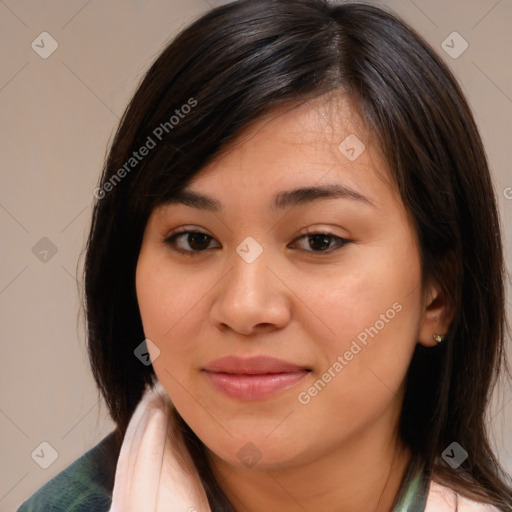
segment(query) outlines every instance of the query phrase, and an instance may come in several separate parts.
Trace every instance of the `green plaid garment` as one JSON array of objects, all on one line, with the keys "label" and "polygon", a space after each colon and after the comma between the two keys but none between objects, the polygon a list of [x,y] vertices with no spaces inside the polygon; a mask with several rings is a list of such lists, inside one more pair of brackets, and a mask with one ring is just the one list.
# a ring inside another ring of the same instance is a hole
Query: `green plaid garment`
[{"label": "green plaid garment", "polygon": [[111,433],[100,442],[62,471],[38,490],[18,508],[17,512],[108,512],[110,507],[116,466],[119,451],[116,447],[114,433]]}]

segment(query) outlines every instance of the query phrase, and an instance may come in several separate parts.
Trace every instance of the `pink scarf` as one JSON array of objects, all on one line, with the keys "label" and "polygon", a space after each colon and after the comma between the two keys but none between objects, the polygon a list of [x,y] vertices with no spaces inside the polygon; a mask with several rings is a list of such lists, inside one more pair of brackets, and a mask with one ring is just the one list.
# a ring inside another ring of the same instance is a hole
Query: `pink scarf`
[{"label": "pink scarf", "polygon": [[[170,413],[172,404],[161,384],[157,381],[154,388],[146,392],[137,406],[129,423],[121,448],[117,465],[113,493],[113,499],[110,512],[211,512],[205,493],[187,450],[179,434],[168,423],[168,419],[173,417]],[[173,433],[171,442],[168,430]]]},{"label": "pink scarf", "polygon": [[[179,433],[175,428],[173,416],[170,412],[173,405],[160,383],[156,380],[154,388],[147,391],[137,406],[129,423],[118,459],[114,485],[112,505],[109,512],[211,512],[205,493],[190,456]],[[462,497],[447,487],[431,482],[425,512],[500,512],[495,507],[479,504]]]}]

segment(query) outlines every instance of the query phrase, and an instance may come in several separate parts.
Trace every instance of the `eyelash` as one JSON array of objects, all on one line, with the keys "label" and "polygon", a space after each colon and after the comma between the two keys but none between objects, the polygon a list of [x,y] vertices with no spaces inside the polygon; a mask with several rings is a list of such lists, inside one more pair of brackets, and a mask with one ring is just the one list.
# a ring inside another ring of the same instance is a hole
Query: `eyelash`
[{"label": "eyelash", "polygon": [[[207,234],[199,230],[194,230],[188,229],[172,233],[164,239],[164,243],[169,246],[170,246],[173,251],[192,257],[204,253],[209,249],[199,250],[186,250],[177,248],[176,241],[181,237],[192,234],[201,234],[207,236],[210,240],[214,240],[214,238]],[[316,254],[329,254],[344,247],[346,245],[352,242],[352,241],[327,232],[315,231],[307,231],[305,234],[301,235],[294,240],[292,244],[302,239],[318,235],[322,235],[325,237],[336,241],[336,245],[324,251],[305,250],[305,252]]]}]

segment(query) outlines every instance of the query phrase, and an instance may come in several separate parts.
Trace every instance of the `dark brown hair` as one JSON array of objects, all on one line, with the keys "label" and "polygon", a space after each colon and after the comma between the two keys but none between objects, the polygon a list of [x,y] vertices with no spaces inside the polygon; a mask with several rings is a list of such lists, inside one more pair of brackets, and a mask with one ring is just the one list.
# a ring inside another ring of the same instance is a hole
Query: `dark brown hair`
[{"label": "dark brown hair", "polygon": [[[512,492],[508,481],[490,447],[484,416],[500,368],[505,367],[504,265],[496,204],[483,145],[464,95],[448,68],[424,40],[396,16],[376,6],[347,2],[337,5],[320,0],[241,0],[213,9],[182,31],[164,50],[145,75],[122,119],[105,164],[94,210],[85,263],[85,290],[89,353],[93,374],[122,440],[130,418],[146,387],[153,384],[154,370],[134,357],[134,349],[145,339],[135,291],[135,270],[145,225],[152,210],[168,200],[251,123],[277,106],[298,103],[331,91],[340,91],[350,97],[377,138],[404,203],[415,225],[419,241],[424,280],[436,279],[452,302],[456,313],[444,343],[434,348],[417,347],[409,369],[400,425],[400,435],[429,473],[466,495],[510,511]],[[233,510],[215,482],[197,437],[183,424],[190,448],[194,453],[213,511]],[[450,469],[441,458],[442,451],[455,440],[470,454],[458,469]],[[135,159],[134,154],[151,140],[155,144],[144,157]]]}]

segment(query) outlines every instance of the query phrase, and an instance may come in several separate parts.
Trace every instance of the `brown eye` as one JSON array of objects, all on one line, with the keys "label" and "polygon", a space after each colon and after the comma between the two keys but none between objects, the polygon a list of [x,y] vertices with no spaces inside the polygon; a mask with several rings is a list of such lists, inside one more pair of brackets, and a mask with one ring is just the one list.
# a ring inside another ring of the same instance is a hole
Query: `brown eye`
[{"label": "brown eye", "polygon": [[[191,254],[199,252],[203,252],[211,248],[216,248],[209,245],[216,239],[207,234],[199,231],[183,231],[178,233],[173,234],[165,239],[165,243],[178,252]],[[217,247],[221,247],[218,244]]]},{"label": "brown eye", "polygon": [[191,233],[187,234],[188,239],[186,239],[190,247],[194,250],[202,251],[208,248],[209,240],[211,237],[203,233]]},{"label": "brown eye", "polygon": [[307,245],[299,248],[309,252],[328,253],[342,247],[350,242],[350,241],[334,235],[326,233],[309,233],[298,238],[294,243],[294,245],[303,240],[307,240]]},{"label": "brown eye", "polygon": [[323,251],[330,248],[329,247],[333,237],[327,236],[328,235],[318,234],[309,236],[309,245],[312,250],[317,251]]}]

